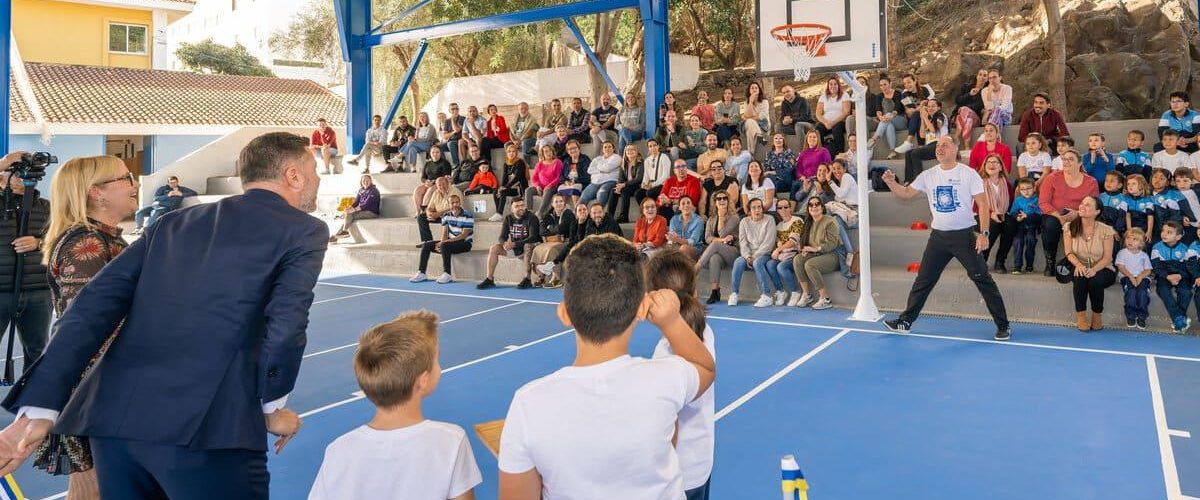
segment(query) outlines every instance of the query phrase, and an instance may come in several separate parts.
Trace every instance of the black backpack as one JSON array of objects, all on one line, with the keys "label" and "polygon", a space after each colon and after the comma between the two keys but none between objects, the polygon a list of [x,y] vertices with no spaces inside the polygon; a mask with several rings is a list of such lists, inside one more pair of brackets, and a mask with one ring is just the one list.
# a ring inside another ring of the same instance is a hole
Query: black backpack
[{"label": "black backpack", "polygon": [[886,167],[873,167],[870,169],[869,178],[871,187],[873,191],[880,192],[890,192],[890,189],[882,178],[884,172],[891,170]]}]

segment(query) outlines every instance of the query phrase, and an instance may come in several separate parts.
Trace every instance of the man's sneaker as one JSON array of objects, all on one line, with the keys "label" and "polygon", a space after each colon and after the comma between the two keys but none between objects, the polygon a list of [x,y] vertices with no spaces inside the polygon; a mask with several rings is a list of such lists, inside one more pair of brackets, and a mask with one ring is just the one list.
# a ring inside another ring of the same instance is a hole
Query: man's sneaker
[{"label": "man's sneaker", "polygon": [[450,274],[448,273],[444,273],[435,281],[439,284],[446,284],[451,282],[452,278]]},{"label": "man's sneaker", "polygon": [[503,218],[499,213],[496,213],[491,216],[488,219],[489,222],[500,222],[504,219]]},{"label": "man's sneaker", "polygon": [[424,247],[428,242],[422,242],[415,244],[415,247],[419,249]]},{"label": "man's sneaker", "polygon": [[830,298],[826,297],[827,298],[822,298],[812,305],[812,309],[817,310],[821,310],[828,309],[832,307],[832,303]]},{"label": "man's sneaker", "polygon": [[1011,337],[1011,327],[1005,327],[997,330],[994,336],[994,340],[999,341],[1008,341]]},{"label": "man's sneaker", "polygon": [[1137,318],[1136,321],[1136,327],[1140,330],[1146,330],[1147,328],[1146,320],[1143,318]]},{"label": "man's sneaker", "polygon": [[554,268],[555,266],[553,262],[549,262],[536,266],[536,268],[541,274],[549,276],[549,275],[553,274]]},{"label": "man's sneaker", "polygon": [[802,292],[790,292],[790,298],[787,303],[787,306],[791,307],[795,307],[801,300],[803,296]]},{"label": "man's sneaker", "polygon": [[729,296],[727,303],[730,306],[737,306],[739,299],[739,294],[736,292],[732,292]]},{"label": "man's sneaker", "polygon": [[423,282],[428,280],[428,276],[423,272],[418,272],[411,277],[409,281],[413,283],[418,283]]},{"label": "man's sneaker", "polygon": [[517,286],[518,289],[528,289],[533,287],[532,281],[526,276]]},{"label": "man's sneaker", "polygon": [[769,294],[762,294],[759,299],[755,302],[754,307],[759,308],[763,308],[773,306],[774,302]]},{"label": "man's sneaker", "polygon": [[884,320],[884,326],[889,330],[896,333],[908,333],[911,327],[911,323],[898,318],[891,320]]},{"label": "man's sneaker", "polygon": [[476,288],[481,290],[486,289],[494,288],[495,286],[494,280],[490,278],[486,278],[478,284]]},{"label": "man's sneaker", "polygon": [[1014,266],[1013,271],[1012,269],[1011,274],[1015,275],[1019,275],[1022,274],[1022,269],[1018,266]]},{"label": "man's sneaker", "polygon": [[1184,317],[1181,322],[1177,320],[1175,323],[1176,327],[1175,329],[1175,333],[1183,334],[1187,332],[1191,325],[1191,319]]},{"label": "man's sneaker", "polygon": [[806,293],[801,296],[799,301],[797,302],[796,307],[802,308],[807,307],[813,303],[814,297],[810,294]]},{"label": "man's sneaker", "polygon": [[1127,318],[1126,325],[1126,327],[1132,329],[1137,327],[1136,322],[1136,320],[1132,318]]},{"label": "man's sneaker", "polygon": [[782,306],[787,302],[788,298],[788,292],[780,290],[775,293],[773,305],[778,306]]},{"label": "man's sneaker", "polygon": [[349,160],[345,163],[347,163],[351,165],[358,165],[358,159],[356,158],[356,159]]},{"label": "man's sneaker", "polygon": [[561,281],[556,278],[551,278],[543,287],[553,289],[562,287]]}]

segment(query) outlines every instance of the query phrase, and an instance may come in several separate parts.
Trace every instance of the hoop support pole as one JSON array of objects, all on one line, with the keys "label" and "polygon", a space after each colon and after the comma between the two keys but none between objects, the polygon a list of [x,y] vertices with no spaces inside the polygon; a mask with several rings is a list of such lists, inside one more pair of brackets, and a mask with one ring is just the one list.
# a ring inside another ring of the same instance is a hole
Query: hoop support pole
[{"label": "hoop support pole", "polygon": [[852,90],[855,107],[855,134],[858,139],[856,148],[859,207],[859,240],[860,276],[859,297],[854,311],[849,319],[859,321],[878,322],[882,317],[874,300],[872,281],[870,222],[870,200],[868,191],[870,164],[870,156],[866,146],[867,128],[866,106],[865,102],[866,88],[858,83],[853,72],[843,71],[838,74]]}]

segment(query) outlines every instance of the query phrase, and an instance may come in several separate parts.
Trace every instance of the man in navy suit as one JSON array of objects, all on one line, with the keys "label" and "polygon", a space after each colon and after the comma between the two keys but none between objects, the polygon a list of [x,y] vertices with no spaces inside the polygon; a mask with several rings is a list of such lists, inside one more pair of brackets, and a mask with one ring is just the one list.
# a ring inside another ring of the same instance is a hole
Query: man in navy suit
[{"label": "man in navy suit", "polygon": [[[88,437],[103,499],[159,499],[268,499],[269,474],[266,467],[267,432],[277,435],[276,452],[299,430],[299,417],[283,407],[294,386],[306,341],[308,315],[330,232],[321,220],[306,214],[314,210],[319,181],[306,138],[286,133],[269,133],[252,140],[241,152],[238,163],[245,194],[167,214],[108,265],[82,291],[57,323],[48,349],[4,399],[2,407],[17,414],[17,419],[0,434],[0,471],[16,468],[49,432]],[[105,340],[120,325],[118,337],[87,378],[80,382],[81,372]]]}]

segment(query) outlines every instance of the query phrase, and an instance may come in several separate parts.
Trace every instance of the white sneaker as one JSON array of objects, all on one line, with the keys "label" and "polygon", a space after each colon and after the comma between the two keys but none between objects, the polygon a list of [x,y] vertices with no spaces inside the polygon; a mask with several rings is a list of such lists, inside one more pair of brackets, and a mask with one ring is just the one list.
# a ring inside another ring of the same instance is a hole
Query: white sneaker
[{"label": "white sneaker", "polygon": [[549,276],[553,273],[555,267],[553,262],[549,262],[536,266],[537,271],[544,275]]},{"label": "white sneaker", "polygon": [[813,296],[810,294],[804,293],[796,304],[796,306],[801,308],[808,307],[813,301]]},{"label": "white sneaker", "polygon": [[773,306],[774,302],[769,294],[763,294],[754,305],[754,307],[759,308],[763,308]]},{"label": "white sneaker", "polygon": [[418,272],[411,277],[409,281],[413,283],[418,283],[423,282],[428,280],[428,276],[422,272]]},{"label": "white sneaker", "polygon": [[435,281],[439,284],[446,284],[451,282],[452,278],[450,274],[448,273],[444,273]]},{"label": "white sneaker", "polygon": [[795,307],[801,300],[803,296],[801,292],[790,292],[790,298],[787,303],[787,306],[791,307]]},{"label": "white sneaker", "polygon": [[903,154],[913,149],[914,147],[914,143],[909,141],[902,142],[902,144],[895,148],[894,152],[899,154]]},{"label": "white sneaker", "polygon": [[832,307],[831,299],[827,298],[822,298],[812,305],[813,310],[821,310],[828,309]]},{"label": "white sneaker", "polygon": [[495,213],[490,217],[488,219],[489,222],[500,222],[504,219],[503,218],[499,213]]},{"label": "white sneaker", "polygon": [[736,292],[729,295],[727,304],[732,307],[737,305],[739,301],[739,296]]},{"label": "white sneaker", "polygon": [[787,302],[788,298],[788,291],[780,290],[775,293],[774,306],[782,306]]}]

